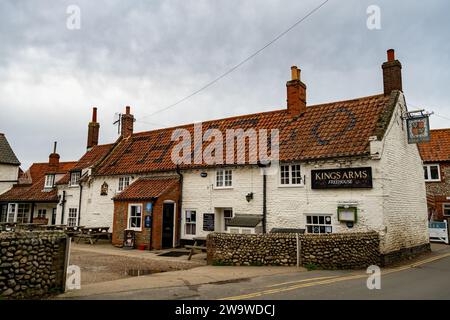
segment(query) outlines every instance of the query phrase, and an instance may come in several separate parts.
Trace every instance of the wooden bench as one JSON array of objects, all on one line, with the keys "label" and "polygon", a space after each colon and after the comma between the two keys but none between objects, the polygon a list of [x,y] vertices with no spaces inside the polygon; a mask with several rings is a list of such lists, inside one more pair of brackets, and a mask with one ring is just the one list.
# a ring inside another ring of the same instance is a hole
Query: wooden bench
[{"label": "wooden bench", "polygon": [[111,240],[111,234],[109,231],[109,227],[86,227],[84,228],[80,228],[80,233],[76,234],[77,240],[77,244],[82,238],[84,239],[92,245],[96,243],[97,242],[99,238],[107,236],[108,240]]}]

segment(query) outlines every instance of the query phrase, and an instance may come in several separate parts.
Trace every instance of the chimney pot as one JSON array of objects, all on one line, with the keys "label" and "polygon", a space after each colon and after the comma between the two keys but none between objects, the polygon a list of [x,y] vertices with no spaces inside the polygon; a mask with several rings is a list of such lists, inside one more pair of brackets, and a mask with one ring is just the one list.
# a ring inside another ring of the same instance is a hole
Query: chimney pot
[{"label": "chimney pot", "polygon": [[98,145],[99,137],[99,131],[100,125],[97,121],[97,108],[93,106],[92,116],[92,120],[88,125],[87,149],[88,150],[97,145]]},{"label": "chimney pot", "polygon": [[395,59],[395,51],[394,49],[391,49],[387,50],[387,58],[388,62],[396,60]]},{"label": "chimney pot", "polygon": [[59,163],[60,156],[56,152],[57,143],[55,140],[54,144],[53,153],[52,152],[49,156],[49,165],[53,166],[57,166]]},{"label": "chimney pot", "polygon": [[286,87],[287,85],[287,109],[288,113],[292,116],[298,116],[306,111],[306,85],[300,80],[300,76],[301,70],[296,66],[291,66],[291,80],[287,82]]},{"label": "chimney pot", "polygon": [[92,122],[97,122],[97,108],[95,107],[93,107],[92,120]]},{"label": "chimney pot", "polygon": [[382,64],[384,93],[386,95],[390,95],[392,91],[397,90],[402,91],[402,77],[401,72],[402,66],[400,62],[395,59],[395,53],[394,49],[388,49],[387,52],[387,61]]},{"label": "chimney pot", "polygon": [[126,114],[129,115],[130,113],[130,106],[126,106]]}]

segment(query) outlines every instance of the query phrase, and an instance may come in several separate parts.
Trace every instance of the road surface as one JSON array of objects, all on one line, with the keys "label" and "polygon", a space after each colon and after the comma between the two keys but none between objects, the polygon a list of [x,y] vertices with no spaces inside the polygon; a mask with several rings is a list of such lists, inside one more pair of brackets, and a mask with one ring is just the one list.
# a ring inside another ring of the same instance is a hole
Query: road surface
[{"label": "road surface", "polygon": [[356,271],[318,271],[298,272],[227,281],[211,284],[193,285],[186,281],[183,286],[124,291],[90,296],[85,299],[121,299],[178,300],[191,299],[196,300],[209,299],[242,300],[262,299],[273,300],[286,299],[290,300],[327,299],[450,299],[450,250],[447,246],[430,256],[424,257],[414,262],[399,267],[382,270],[381,279],[381,288],[369,290],[366,283],[369,276],[364,270]]}]

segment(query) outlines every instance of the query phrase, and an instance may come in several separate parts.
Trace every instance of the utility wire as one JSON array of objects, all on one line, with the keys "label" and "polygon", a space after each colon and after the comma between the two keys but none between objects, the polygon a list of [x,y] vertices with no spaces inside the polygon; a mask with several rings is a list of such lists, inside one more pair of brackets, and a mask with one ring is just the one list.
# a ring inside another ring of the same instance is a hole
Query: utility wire
[{"label": "utility wire", "polygon": [[220,80],[233,72],[247,62],[256,56],[264,50],[273,44],[313,14],[324,6],[330,0],[326,0],[310,11],[304,16],[288,28],[266,44],[262,47],[240,62],[232,67],[227,71],[195,91],[179,100],[174,103],[160,109],[150,114],[142,116],[142,119],[146,118],[165,111],[189,99],[204,90],[210,87],[216,83]]}]

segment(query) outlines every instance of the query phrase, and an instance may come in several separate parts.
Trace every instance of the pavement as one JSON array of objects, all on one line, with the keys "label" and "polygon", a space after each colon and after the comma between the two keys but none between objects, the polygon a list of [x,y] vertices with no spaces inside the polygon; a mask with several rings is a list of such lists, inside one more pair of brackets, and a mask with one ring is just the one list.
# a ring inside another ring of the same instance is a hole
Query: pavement
[{"label": "pavement", "polygon": [[363,270],[322,270],[308,271],[302,268],[290,267],[240,267],[218,266],[202,266],[187,270],[168,272],[94,284],[83,285],[81,289],[70,291],[58,297],[58,299],[98,299],[181,300],[185,299],[194,300],[212,299],[229,300],[267,299],[271,300],[284,299],[443,299],[450,299],[450,246],[432,244],[432,252],[390,268],[382,269],[381,274],[381,289],[369,290],[366,283],[369,275]]}]

